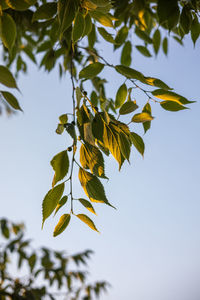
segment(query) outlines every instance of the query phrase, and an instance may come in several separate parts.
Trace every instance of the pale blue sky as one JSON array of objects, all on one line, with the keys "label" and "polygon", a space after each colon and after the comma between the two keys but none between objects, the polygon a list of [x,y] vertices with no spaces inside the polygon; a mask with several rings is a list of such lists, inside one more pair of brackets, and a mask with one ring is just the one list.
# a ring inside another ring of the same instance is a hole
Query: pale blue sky
[{"label": "pale blue sky", "polygon": [[[38,72],[34,66],[30,65],[28,76],[20,76],[19,85],[23,95],[19,97],[24,112],[10,118],[0,117],[1,154],[0,163],[1,216],[5,216],[15,221],[25,221],[27,228],[27,235],[33,238],[36,246],[45,245],[59,250],[66,249],[69,253],[81,251],[88,248],[94,250],[95,254],[90,263],[91,279],[107,279],[112,285],[109,294],[101,298],[107,300],[198,300],[200,296],[199,278],[200,274],[200,218],[199,175],[200,164],[199,153],[200,142],[199,138],[200,126],[199,120],[200,108],[199,102],[192,105],[190,110],[174,113],[164,111],[157,105],[152,105],[155,119],[152,123],[152,129],[143,137],[147,148],[143,160],[135,150],[131,156],[131,165],[125,164],[120,173],[116,162],[112,159],[107,162],[106,172],[110,180],[105,186],[108,199],[117,207],[117,211],[101,205],[95,205],[98,216],[91,216],[101,233],[100,235],[88,228],[77,219],[73,219],[68,229],[60,236],[53,238],[51,233],[59,218],[50,218],[46,221],[43,232],[41,229],[41,205],[43,197],[50,188],[53,174],[49,162],[56,153],[65,149],[70,143],[67,135],[59,136],[55,134],[58,116],[71,109],[71,86],[68,79],[59,81],[57,72],[47,74],[42,71]],[[192,42],[187,41],[184,48],[172,41],[168,58],[161,54],[155,59],[144,58],[134,50],[133,55],[133,67],[142,71],[149,76],[157,76],[190,100],[199,100],[200,74],[200,63],[199,41],[194,51]],[[105,75],[112,82],[106,87],[112,97],[123,80],[120,76],[113,77],[113,73],[106,68]],[[111,55],[111,49],[103,46],[101,53],[114,63],[118,64],[118,54]],[[78,196],[83,194],[78,181],[74,180],[74,187]],[[144,97],[140,94],[136,99],[143,104]],[[138,124],[135,131],[143,134]],[[59,216],[66,211],[62,210]]]}]

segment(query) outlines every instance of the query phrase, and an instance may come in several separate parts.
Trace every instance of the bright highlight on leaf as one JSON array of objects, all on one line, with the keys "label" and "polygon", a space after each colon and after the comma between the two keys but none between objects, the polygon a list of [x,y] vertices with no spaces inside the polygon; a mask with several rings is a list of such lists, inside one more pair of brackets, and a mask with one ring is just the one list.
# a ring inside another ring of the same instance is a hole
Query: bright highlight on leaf
[{"label": "bright highlight on leaf", "polygon": [[87,225],[93,230],[99,232],[96,227],[94,223],[89,217],[84,214],[80,214],[76,215],[79,219]]},{"label": "bright highlight on leaf", "polygon": [[83,206],[91,212],[95,214],[96,216],[96,213],[92,205],[89,201],[82,198],[80,198],[78,199]]},{"label": "bright highlight on leaf", "polygon": [[55,173],[52,185],[53,186],[59,181],[63,179],[66,175],[68,171],[69,167],[69,161],[67,151],[65,151],[67,150],[63,151],[54,156],[52,160],[51,159],[51,164],[55,172]]},{"label": "bright highlight on leaf", "polygon": [[147,112],[143,112],[141,113],[135,114],[132,118],[132,120],[130,121],[137,123],[143,123],[149,121],[151,121],[155,118],[153,117],[148,113]]},{"label": "bright highlight on leaf", "polygon": [[71,218],[71,215],[69,214],[65,214],[61,216],[58,223],[55,228],[53,234],[54,237],[58,236],[60,234],[65,230],[69,223]]}]

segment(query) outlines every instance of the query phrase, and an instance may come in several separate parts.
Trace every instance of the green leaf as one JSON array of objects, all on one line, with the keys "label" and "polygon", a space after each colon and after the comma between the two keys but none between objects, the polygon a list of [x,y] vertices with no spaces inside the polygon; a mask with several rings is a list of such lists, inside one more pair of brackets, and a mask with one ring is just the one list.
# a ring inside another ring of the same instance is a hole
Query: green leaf
[{"label": "green leaf", "polygon": [[[148,101],[143,108],[142,112],[145,112],[151,115],[151,107]],[[144,131],[145,133],[150,129],[151,125],[151,121],[146,121],[148,122],[144,122],[143,125]]]},{"label": "green leaf", "polygon": [[79,108],[80,103],[81,99],[83,96],[80,88],[78,87],[76,87],[76,95],[77,107]]},{"label": "green leaf", "polygon": [[138,105],[134,102],[136,101],[128,101],[124,103],[121,107],[119,111],[120,115],[123,115],[128,114],[134,111],[138,108]]},{"label": "green leaf", "polygon": [[98,62],[94,62],[96,63],[93,63],[82,69],[79,74],[79,79],[86,78],[86,79],[90,79],[98,75],[103,69],[104,68],[104,64]]},{"label": "green leaf", "polygon": [[97,21],[104,26],[109,27],[113,27],[112,21],[111,17],[107,14],[102,13],[104,12],[96,11],[89,11],[90,16],[96,20]]},{"label": "green leaf", "polygon": [[125,102],[127,95],[127,88],[126,84],[122,84],[119,88],[116,95],[115,104],[115,108],[117,108],[121,107],[124,102]]},{"label": "green leaf", "polygon": [[27,10],[30,6],[34,5],[37,1],[38,0],[6,0],[6,2],[10,8],[14,9],[15,10],[20,11]]},{"label": "green leaf", "polygon": [[86,194],[92,202],[97,202],[109,204],[105,194],[104,188],[100,181],[97,177],[81,168],[79,170],[79,179],[82,186]]},{"label": "green leaf", "polygon": [[0,91],[4,99],[11,107],[17,110],[21,110],[22,112],[22,110],[18,102],[18,101],[14,95],[9,92],[5,91]]},{"label": "green leaf", "polygon": [[75,44],[82,36],[84,32],[85,24],[85,20],[83,16],[80,12],[78,12],[75,18],[74,22],[74,26],[72,32],[72,39]]},{"label": "green leaf", "polygon": [[42,225],[42,229],[43,227],[44,223],[46,219],[50,216],[56,207],[63,194],[65,185],[63,184],[65,183],[62,183],[49,190],[45,197],[43,201],[42,208],[43,220]]},{"label": "green leaf", "polygon": [[91,18],[89,14],[88,13],[85,17],[85,24],[84,31],[82,36],[85,37],[83,36],[89,35],[90,31],[91,33],[92,27],[92,23]]},{"label": "green leaf", "polygon": [[66,30],[71,26],[73,19],[74,21],[75,13],[75,1],[67,0],[58,0],[57,8],[58,12],[58,16],[60,27],[60,33],[63,34],[65,30]]},{"label": "green leaf", "polygon": [[65,151],[67,150],[63,151],[54,156],[52,160],[51,159],[51,164],[55,172],[55,173],[52,185],[54,186],[57,182],[63,179],[66,175],[68,171],[69,167],[69,161],[67,151]]},{"label": "green leaf", "polygon": [[83,206],[91,212],[95,214],[96,216],[96,213],[91,203],[88,201],[82,198],[80,198],[78,199]]},{"label": "green leaf", "polygon": [[111,34],[106,31],[103,27],[98,27],[98,31],[99,33],[103,38],[105,40],[108,42],[112,43],[116,43],[115,42]]},{"label": "green leaf", "polygon": [[12,74],[7,67],[0,65],[0,83],[10,88],[14,88],[18,89],[16,82]]},{"label": "green leaf", "polygon": [[92,28],[89,34],[88,35],[88,43],[90,48],[92,49],[93,48],[96,41],[96,33],[95,26],[96,25],[92,24]]},{"label": "green leaf", "polygon": [[13,19],[9,14],[5,13],[3,13],[0,17],[0,37],[5,47],[10,51],[11,51],[13,46],[14,46],[16,38],[16,25]]},{"label": "green leaf", "polygon": [[143,55],[147,57],[151,57],[152,56],[148,49],[146,48],[148,47],[137,45],[139,46],[135,46],[138,51]]},{"label": "green leaf", "polygon": [[145,42],[151,44],[152,44],[152,40],[147,33],[146,33],[142,30],[141,30],[137,27],[136,26],[135,33],[136,35]]},{"label": "green leaf", "polygon": [[184,104],[194,103],[196,101],[190,101],[188,100],[184,97],[180,95],[170,91],[167,91],[162,89],[159,89],[155,90],[151,92],[155,97],[163,100],[167,100],[179,102],[179,103]]},{"label": "green leaf", "polygon": [[144,75],[140,72],[134,69],[121,65],[116,65],[118,66],[115,66],[116,71],[121,74],[128,78],[135,79],[139,80],[140,81],[144,80]]},{"label": "green leaf", "polygon": [[69,214],[64,214],[60,217],[59,221],[54,230],[53,235],[55,237],[62,233],[65,230],[69,223],[71,218],[71,215]]},{"label": "green leaf", "polygon": [[195,44],[198,38],[199,38],[200,32],[200,26],[197,16],[195,15],[191,25],[191,37],[195,47]]},{"label": "green leaf", "polygon": [[165,37],[163,40],[163,41],[162,45],[164,54],[167,56],[168,52],[168,39]]},{"label": "green leaf", "polygon": [[160,87],[162,89],[166,90],[170,90],[171,88],[165,83],[161,80],[156,78],[150,77],[144,77],[143,83],[153,86]]},{"label": "green leaf", "polygon": [[119,144],[120,150],[125,159],[127,159],[129,162],[130,152],[130,144],[129,140],[125,134],[121,131],[120,130],[118,137]]},{"label": "green leaf", "polygon": [[143,123],[149,121],[151,121],[155,118],[153,117],[148,113],[147,112],[143,112],[141,113],[135,114],[132,118],[132,120],[130,121],[137,123]]},{"label": "green leaf", "polygon": [[120,45],[124,44],[125,41],[128,35],[129,29],[125,26],[123,26],[117,33],[115,40],[115,43]]},{"label": "green leaf", "polygon": [[59,210],[59,209],[65,205],[68,199],[68,196],[63,196],[58,203],[56,207],[56,208],[55,212],[54,217],[56,214]]},{"label": "green leaf", "polygon": [[154,51],[156,55],[158,54],[161,42],[161,37],[160,30],[158,29],[156,29],[153,35],[153,45]]},{"label": "green leaf", "polygon": [[63,124],[58,124],[57,126],[56,133],[60,135],[62,134],[65,128]]},{"label": "green leaf", "polygon": [[180,25],[185,34],[188,34],[190,30],[192,22],[192,16],[190,11],[190,7],[187,5],[185,5],[182,10],[182,12],[180,16]]},{"label": "green leaf", "polygon": [[84,214],[79,214],[77,215],[76,215],[80,220],[86,224],[92,229],[95,231],[99,232],[96,227],[94,223],[89,217]]},{"label": "green leaf", "polygon": [[93,3],[97,6],[100,7],[104,7],[110,4],[110,0],[91,0],[89,1]]},{"label": "green leaf", "polygon": [[145,145],[142,138],[137,134],[133,132],[130,133],[130,138],[133,144],[138,151],[142,156],[144,155]]},{"label": "green leaf", "polygon": [[131,65],[131,59],[132,45],[130,41],[126,41],[122,50],[121,55],[121,61],[120,61],[122,65],[124,65],[128,67]]},{"label": "green leaf", "polygon": [[35,253],[34,253],[28,258],[28,262],[31,272],[32,272],[36,263],[37,257]]},{"label": "green leaf", "polygon": [[170,111],[178,111],[186,109],[188,109],[188,108],[184,106],[180,103],[173,101],[162,101],[160,104],[163,109]]},{"label": "green leaf", "polygon": [[46,20],[50,19],[56,14],[57,10],[57,4],[54,2],[48,2],[50,3],[46,3],[38,7],[36,11],[35,11],[33,15],[32,22],[39,20]]},{"label": "green leaf", "polygon": [[67,114],[63,114],[60,116],[59,117],[60,124],[64,124],[63,125],[67,123],[68,121],[68,115]]},{"label": "green leaf", "polygon": [[166,22],[167,22],[168,26],[168,27],[170,30],[177,24],[179,17],[179,13],[178,0],[167,0],[169,1],[163,0],[158,0],[157,11],[160,25]]}]

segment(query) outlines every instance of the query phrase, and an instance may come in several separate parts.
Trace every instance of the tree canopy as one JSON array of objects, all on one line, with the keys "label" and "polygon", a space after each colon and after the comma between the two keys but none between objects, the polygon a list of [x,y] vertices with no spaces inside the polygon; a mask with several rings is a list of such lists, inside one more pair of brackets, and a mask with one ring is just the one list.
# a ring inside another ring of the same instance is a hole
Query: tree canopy
[{"label": "tree canopy", "polygon": [[[52,182],[52,186],[44,198],[42,206],[43,214],[42,227],[49,216],[66,206],[67,213],[63,214],[54,230],[55,237],[64,231],[69,224],[72,217],[76,217],[89,226],[93,230],[98,231],[92,219],[84,211],[80,214],[76,213],[76,201],[91,213],[96,214],[94,202],[102,203],[112,207],[115,205],[107,199],[102,181],[107,179],[105,170],[104,157],[111,155],[116,159],[120,170],[125,161],[130,161],[131,148],[144,155],[145,145],[143,139],[135,130],[134,124],[139,123],[143,128],[145,134],[150,128],[154,118],[153,106],[158,105],[164,110],[175,112],[187,109],[190,104],[194,102],[177,93],[166,83],[150,74],[144,74],[139,70],[133,69],[132,55],[133,51],[138,51],[146,57],[156,56],[161,50],[167,55],[170,38],[174,38],[178,43],[183,44],[185,35],[190,35],[194,45],[199,37],[200,33],[199,15],[200,1],[196,0],[188,1],[166,0],[123,0],[66,0],[50,1],[24,0],[18,1],[0,0],[0,35],[2,42],[3,60],[5,64],[0,66],[0,83],[9,90],[1,90],[2,105],[9,113],[13,110],[22,110],[19,100],[12,94],[11,89],[19,89],[14,74],[26,73],[28,68],[27,57],[40,68],[44,68],[48,73],[57,67],[60,77],[64,77],[66,73],[70,76],[72,86],[71,105],[71,112],[64,112],[59,118],[56,133],[60,135],[67,133],[69,138],[65,149],[53,157],[50,163],[55,173]],[[112,72],[121,76],[121,83],[113,100],[109,94],[109,90],[106,86],[107,81],[101,72],[109,68]],[[114,65],[107,60],[105,52],[100,54],[99,47],[100,40],[113,45],[113,52],[120,50],[120,60]],[[78,177],[87,199],[79,197],[73,189],[74,168],[79,170]],[[140,90],[147,102],[143,107],[133,94],[135,89]]]}]

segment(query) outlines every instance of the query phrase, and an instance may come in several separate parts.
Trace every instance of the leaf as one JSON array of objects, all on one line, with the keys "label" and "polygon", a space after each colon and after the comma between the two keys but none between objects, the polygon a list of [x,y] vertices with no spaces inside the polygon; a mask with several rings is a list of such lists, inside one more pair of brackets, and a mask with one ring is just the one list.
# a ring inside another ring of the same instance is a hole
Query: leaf
[{"label": "leaf", "polygon": [[49,2],[51,3],[46,3],[38,7],[38,9],[34,12],[32,20],[32,22],[39,20],[46,20],[50,19],[56,14],[57,10],[57,4],[54,2]]},{"label": "leaf", "polygon": [[127,95],[127,88],[126,84],[122,84],[119,88],[116,95],[115,104],[115,108],[117,108],[121,107],[124,102],[125,102]]},{"label": "leaf", "polygon": [[103,38],[105,40],[110,43],[115,43],[115,42],[111,34],[106,31],[103,27],[98,27],[98,31],[99,33]]},{"label": "leaf", "polygon": [[189,33],[192,22],[192,16],[190,11],[190,7],[188,5],[184,5],[184,6],[181,13],[180,18],[180,25],[185,34],[188,34]]},{"label": "leaf", "polygon": [[86,79],[90,79],[98,75],[103,69],[104,68],[104,64],[98,62],[94,62],[96,63],[93,63],[82,69],[79,74],[79,79],[86,78]]},{"label": "leaf", "polygon": [[74,26],[72,32],[72,39],[75,44],[82,36],[84,31],[85,24],[85,20],[83,16],[80,12],[78,12],[75,18],[74,22]]},{"label": "leaf", "polygon": [[10,51],[11,51],[16,39],[16,25],[13,19],[9,14],[5,13],[3,13],[0,17],[0,37],[5,47]]},{"label": "leaf", "polygon": [[111,17],[107,14],[105,14],[99,11],[89,11],[90,16],[96,20],[97,21],[104,26],[109,27],[113,27],[112,21]]},{"label": "leaf", "polygon": [[191,37],[195,47],[195,44],[198,38],[199,38],[200,32],[200,26],[197,16],[195,15],[191,25]]},{"label": "leaf", "polygon": [[60,135],[63,133],[64,129],[65,129],[63,124],[58,124],[57,126],[56,133]]},{"label": "leaf", "polygon": [[18,11],[22,11],[27,10],[30,6],[34,5],[37,1],[38,0],[6,0],[6,2],[10,8],[11,8]]},{"label": "leaf", "polygon": [[130,144],[129,140],[125,134],[121,131],[120,130],[118,137],[119,145],[121,152],[125,159],[127,159],[129,162],[130,152]]},{"label": "leaf", "polygon": [[136,101],[128,101],[124,103],[121,107],[119,111],[120,115],[123,115],[128,114],[134,111],[138,108],[138,105],[134,102]]},{"label": "leaf", "polygon": [[122,50],[121,55],[121,61],[120,59],[121,64],[127,66],[128,68],[131,64],[131,59],[132,45],[130,41],[126,41]]},{"label": "leaf", "polygon": [[160,87],[161,89],[170,90],[171,88],[165,83],[161,80],[156,78],[150,77],[144,77],[143,83],[153,86]]},{"label": "leaf", "polygon": [[0,83],[10,88],[14,88],[18,89],[16,82],[12,74],[7,67],[0,65]]},{"label": "leaf", "polygon": [[109,204],[105,194],[104,188],[100,181],[97,177],[81,168],[79,168],[79,179],[82,186],[86,194],[92,202],[97,202]]},{"label": "leaf", "polygon": [[162,24],[165,22],[167,22],[170,30],[177,24],[179,16],[179,12],[178,1],[176,0],[167,0],[169,1],[163,0],[158,0],[157,11],[158,16],[159,20],[159,23]]},{"label": "leaf", "polygon": [[153,35],[153,45],[154,51],[156,55],[158,54],[161,42],[161,37],[160,30],[158,29],[156,29]]},{"label": "leaf", "polygon": [[52,160],[51,161],[51,165],[53,168],[55,172],[55,173],[52,185],[53,186],[59,181],[63,179],[66,175],[68,171],[69,167],[69,161],[67,151],[63,151],[54,156]]},{"label": "leaf", "polygon": [[76,215],[80,220],[86,224],[92,229],[95,231],[99,232],[96,227],[94,223],[89,217],[84,214],[79,214],[77,215]]},{"label": "leaf", "polygon": [[83,96],[81,91],[79,87],[77,85],[76,90],[76,95],[77,107],[79,108],[80,103],[81,99]]},{"label": "leaf", "polygon": [[147,57],[151,57],[152,56],[148,49],[146,48],[148,47],[138,45],[136,46],[135,46],[138,51],[143,55]]},{"label": "leaf", "polygon": [[96,216],[96,213],[91,203],[88,201],[82,198],[80,198],[78,199],[83,206],[91,212],[95,214]]},{"label": "leaf", "polygon": [[56,207],[63,194],[65,185],[63,184],[65,183],[62,183],[49,190],[45,197],[43,201],[42,208],[43,220],[42,225],[42,229],[43,227],[44,223],[46,219],[50,216]]},{"label": "leaf", "polygon": [[63,196],[58,203],[56,207],[56,208],[55,212],[54,217],[56,214],[59,210],[59,209],[65,205],[68,199],[68,196]]},{"label": "leaf", "polygon": [[64,124],[63,125],[67,124],[68,120],[68,115],[67,114],[63,114],[60,116],[59,117],[60,124]]},{"label": "leaf", "polygon": [[163,101],[159,104],[161,105],[163,109],[170,111],[177,111],[181,110],[188,109],[188,108],[184,106],[180,103],[173,101]]},{"label": "leaf", "polygon": [[151,121],[155,118],[153,117],[148,113],[147,112],[143,112],[141,113],[135,114],[132,118],[132,120],[130,121],[137,123],[143,123],[149,121]]},{"label": "leaf", "polygon": [[162,89],[158,89],[151,92],[156,98],[158,98],[164,100],[177,101],[182,104],[186,104],[193,103],[196,101],[190,101],[188,100],[184,97],[180,95],[170,91],[167,91]]},{"label": "leaf", "polygon": [[37,257],[35,253],[34,253],[28,258],[28,262],[31,272],[32,272],[36,263]]},{"label": "leaf", "polygon": [[125,26],[123,26],[117,33],[115,40],[115,43],[120,45],[124,44],[125,41],[128,35],[129,29]]},{"label": "leaf", "polygon": [[53,235],[55,237],[62,233],[65,230],[69,223],[71,218],[71,215],[69,214],[64,214],[60,217],[59,221],[54,230]]},{"label": "leaf", "polygon": [[5,91],[0,91],[3,97],[11,107],[17,110],[21,110],[22,112],[22,110],[18,102],[18,101],[14,95],[9,92]]},{"label": "leaf", "polygon": [[135,33],[136,35],[145,42],[151,44],[152,44],[152,40],[149,35],[142,30],[141,30],[137,27],[136,26]]},{"label": "leaf", "polygon": [[110,0],[89,0],[97,6],[100,7],[104,7],[110,4]]},{"label": "leaf", "polygon": [[96,37],[96,33],[95,26],[96,25],[92,24],[92,28],[89,34],[88,35],[88,43],[90,48],[92,49],[93,48],[97,38]]},{"label": "leaf", "polygon": [[58,16],[60,27],[60,33],[63,34],[65,30],[66,30],[71,26],[73,19],[74,21],[75,13],[75,1],[67,0],[58,0],[57,8],[58,12]]},{"label": "leaf", "polygon": [[140,72],[134,69],[121,65],[116,65],[118,66],[115,66],[116,71],[121,74],[127,77],[127,78],[136,79],[140,81],[144,80],[144,75]]},{"label": "leaf", "polygon": [[163,41],[162,45],[164,54],[167,56],[168,52],[168,39],[165,37],[163,40]]},{"label": "leaf", "polygon": [[89,14],[88,13],[85,17],[85,24],[84,31],[82,36],[85,37],[83,36],[89,35],[90,31],[91,33],[92,27],[92,23],[91,18]]},{"label": "leaf", "polygon": [[133,132],[130,133],[130,138],[133,144],[138,151],[142,156],[144,155],[145,145],[142,138],[137,134]]},{"label": "leaf", "polygon": [[[151,115],[151,107],[148,101],[143,108],[142,112],[146,112]],[[144,122],[143,125],[144,131],[145,133],[150,129],[151,125],[151,121],[146,121],[148,122]]]}]

